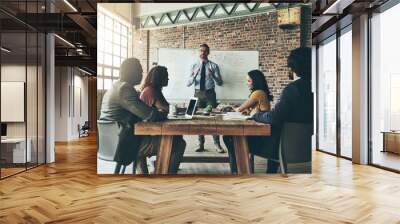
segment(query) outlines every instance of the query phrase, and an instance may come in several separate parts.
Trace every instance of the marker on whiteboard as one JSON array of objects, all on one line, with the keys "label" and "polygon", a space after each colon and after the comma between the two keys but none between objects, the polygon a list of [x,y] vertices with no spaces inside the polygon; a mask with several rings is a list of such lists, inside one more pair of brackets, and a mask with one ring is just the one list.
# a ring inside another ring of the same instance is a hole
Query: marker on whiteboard
[{"label": "marker on whiteboard", "polygon": [[157,66],[159,64],[156,62],[152,62],[153,67],[154,66]]}]

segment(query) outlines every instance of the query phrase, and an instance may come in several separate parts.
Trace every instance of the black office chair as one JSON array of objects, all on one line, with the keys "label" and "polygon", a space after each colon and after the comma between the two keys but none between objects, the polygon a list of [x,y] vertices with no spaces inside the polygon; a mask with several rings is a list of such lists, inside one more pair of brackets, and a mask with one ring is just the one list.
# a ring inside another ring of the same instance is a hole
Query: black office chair
[{"label": "black office chair", "polygon": [[[312,124],[302,123],[290,123],[288,122],[284,124],[281,132],[281,136],[279,150],[279,160],[272,160],[280,163],[280,170],[282,174],[293,173],[311,173],[312,141],[311,136],[312,138],[313,128]],[[288,170],[288,164],[301,164],[301,167],[293,170]],[[254,173],[254,156],[255,155],[251,154],[250,161],[252,165],[251,169]]]},{"label": "black office chair", "polygon": [[79,138],[82,137],[87,137],[89,134],[90,124],[89,126],[89,121],[85,121],[84,125],[80,126],[78,123],[78,126]]}]

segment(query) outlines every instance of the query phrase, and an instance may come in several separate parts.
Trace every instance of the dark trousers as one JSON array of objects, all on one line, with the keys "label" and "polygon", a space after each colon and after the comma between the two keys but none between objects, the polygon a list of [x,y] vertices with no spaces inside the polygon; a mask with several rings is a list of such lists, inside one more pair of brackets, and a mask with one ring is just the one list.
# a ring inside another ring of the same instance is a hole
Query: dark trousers
[{"label": "dark trousers", "polygon": [[[200,108],[205,108],[208,106],[215,108],[217,105],[216,94],[214,89],[205,90],[203,91],[197,89],[195,90],[195,94],[194,96],[199,99],[198,100],[197,107]],[[198,136],[199,144],[200,146],[204,146],[205,140],[204,135],[200,135]],[[220,140],[219,135],[213,135],[214,144],[220,144]]]},{"label": "dark trousers", "polygon": [[[204,146],[205,142],[205,138],[204,135],[199,135],[198,137],[199,145]],[[220,139],[219,135],[213,135],[214,144],[220,144]]]},{"label": "dark trousers", "polygon": [[[272,158],[272,153],[267,150],[273,150],[271,141],[268,137],[260,136],[249,136],[247,138],[249,150],[251,154],[257,155],[268,159],[266,173],[277,173],[279,165],[275,158],[272,160],[267,158]],[[231,171],[233,175],[237,173],[237,166],[233,138],[232,136],[223,136],[223,140],[228,150]]]}]

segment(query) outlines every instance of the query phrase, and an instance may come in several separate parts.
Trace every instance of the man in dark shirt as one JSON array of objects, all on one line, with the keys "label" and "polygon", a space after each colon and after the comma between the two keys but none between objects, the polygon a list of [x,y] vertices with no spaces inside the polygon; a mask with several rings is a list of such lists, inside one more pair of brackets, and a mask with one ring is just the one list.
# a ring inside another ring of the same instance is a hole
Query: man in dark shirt
[{"label": "man in dark shirt", "polygon": [[120,78],[105,94],[102,102],[101,109],[100,120],[113,121],[119,122],[120,130],[118,144],[114,159],[119,165],[129,165],[131,162],[136,160],[137,155],[142,138],[141,136],[135,135],[133,133],[134,124],[140,121],[158,121],[166,119],[167,114],[159,111],[155,108],[148,106],[139,99],[139,95],[133,86],[140,84],[143,70],[138,59],[132,58],[128,58],[121,64],[120,73]]},{"label": "man in dark shirt", "polygon": [[[271,111],[256,113],[253,117],[254,120],[258,122],[271,124],[271,136],[260,137],[254,136],[248,137],[249,149],[251,153],[267,158],[276,160],[278,158],[278,154],[281,131],[282,127],[285,122],[307,123],[313,123],[313,96],[311,90],[311,48],[298,48],[290,52],[288,59],[288,66],[299,78],[284,88],[279,101]],[[232,138],[228,136],[224,137],[224,141],[229,151],[232,172],[236,173],[236,162]],[[280,164],[272,160],[268,160],[267,173],[276,173]]]}]

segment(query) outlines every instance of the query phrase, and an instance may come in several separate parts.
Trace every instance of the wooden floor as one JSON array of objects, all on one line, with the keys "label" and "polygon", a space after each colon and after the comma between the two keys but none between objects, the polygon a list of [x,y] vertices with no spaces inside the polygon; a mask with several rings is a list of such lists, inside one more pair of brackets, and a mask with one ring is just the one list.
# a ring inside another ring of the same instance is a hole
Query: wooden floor
[{"label": "wooden floor", "polygon": [[386,167],[397,170],[400,170],[400,155],[398,154],[393,153],[389,152],[382,152],[377,150],[375,151],[374,151],[372,160],[374,164]]},{"label": "wooden floor", "polygon": [[292,175],[287,178],[276,175],[248,177],[222,177],[208,176],[164,177],[163,178],[122,176],[97,176],[96,171],[96,142],[94,138],[85,138],[84,140],[57,146],[56,163],[40,167],[0,181],[0,223],[173,223],[386,223],[400,223],[400,175],[368,166],[352,165],[350,161],[340,159],[321,153],[313,153],[313,175]]}]

